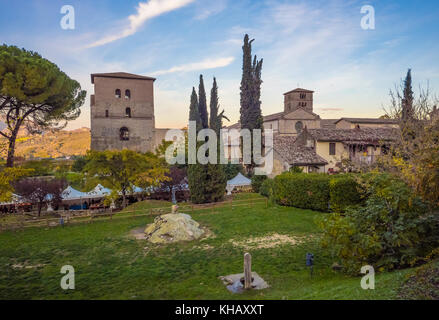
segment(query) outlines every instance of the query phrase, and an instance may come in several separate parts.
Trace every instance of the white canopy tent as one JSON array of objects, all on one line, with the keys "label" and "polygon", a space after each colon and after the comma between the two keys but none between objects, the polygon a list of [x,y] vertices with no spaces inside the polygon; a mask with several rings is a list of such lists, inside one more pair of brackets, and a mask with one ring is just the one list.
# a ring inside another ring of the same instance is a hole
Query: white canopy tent
[{"label": "white canopy tent", "polygon": [[21,197],[19,195],[13,194],[12,193],[12,197],[11,201],[7,202],[0,202],[0,206],[10,205],[14,205],[19,203],[22,202]]},{"label": "white canopy tent", "polygon": [[251,186],[251,180],[240,173],[237,173],[239,174],[232,179],[227,182],[226,191],[227,189],[227,194],[230,195],[235,188],[238,187],[246,187]]},{"label": "white canopy tent", "polygon": [[87,193],[79,191],[75,189],[70,186],[68,186],[62,193],[61,195],[63,200],[78,200],[82,199],[87,198]]},{"label": "white canopy tent", "polygon": [[98,184],[94,189],[86,193],[87,197],[90,198],[102,198],[110,194],[111,194],[111,190],[102,186],[101,184]]}]

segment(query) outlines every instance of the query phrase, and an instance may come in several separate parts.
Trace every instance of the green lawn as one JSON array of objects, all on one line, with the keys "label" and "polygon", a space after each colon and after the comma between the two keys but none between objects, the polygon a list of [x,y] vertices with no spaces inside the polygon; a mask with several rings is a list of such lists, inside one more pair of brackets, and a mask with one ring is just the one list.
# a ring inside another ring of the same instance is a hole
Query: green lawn
[{"label": "green lawn", "polygon": [[[376,276],[376,289],[367,291],[360,289],[360,277],[351,277],[332,271],[330,267],[335,260],[319,246],[319,232],[315,223],[315,218],[324,214],[307,210],[274,206],[267,208],[263,202],[250,208],[241,206],[231,210],[229,206],[218,208],[213,212],[209,209],[192,214],[193,218],[212,231],[214,236],[200,241],[160,246],[130,238],[129,231],[152,222],[152,217],[123,218],[69,226],[64,228],[44,229],[30,229],[16,233],[8,232],[0,234],[0,299],[393,299],[397,298],[397,291],[409,270],[382,274]],[[286,244],[269,248],[250,248],[253,269],[269,283],[270,288],[260,291],[252,291],[241,295],[229,293],[218,277],[224,275],[242,272],[243,254],[246,250],[233,244],[253,237],[265,237],[274,233],[302,239],[302,243],[294,245]],[[76,273],[76,290],[65,291],[60,288],[61,270],[62,265],[73,265]],[[304,262],[306,252],[314,252],[316,265],[312,279]],[[130,209],[143,210],[169,204],[160,202],[148,203],[137,203]],[[241,197],[258,197],[256,194]]]}]

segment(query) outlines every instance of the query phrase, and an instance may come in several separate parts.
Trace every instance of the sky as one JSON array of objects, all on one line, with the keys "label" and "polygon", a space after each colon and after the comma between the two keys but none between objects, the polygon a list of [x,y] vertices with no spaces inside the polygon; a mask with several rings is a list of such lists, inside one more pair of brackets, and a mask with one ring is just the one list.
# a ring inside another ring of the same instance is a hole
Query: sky
[{"label": "sky", "polygon": [[[283,93],[298,87],[314,90],[314,111],[324,119],[347,117],[377,117],[384,114],[383,107],[389,104],[389,90],[400,84],[408,69],[412,69],[415,93],[419,87],[429,86],[433,92],[439,92],[439,0],[382,0],[378,1],[334,0],[283,1],[279,0],[65,0],[0,0],[0,42],[38,52],[44,57],[55,63],[72,78],[80,82],[82,88],[87,91],[87,98],[78,119],[69,123],[68,130],[90,126],[89,95],[94,93],[89,74],[101,72],[127,72],[155,77],[155,106],[156,128],[181,128],[187,124],[190,95],[193,86],[198,86],[199,75],[203,73],[206,89],[210,91],[213,77],[217,78],[221,108],[234,124],[239,118],[239,108],[243,37],[247,32],[253,40],[253,53],[264,60],[262,72],[262,113],[266,115],[283,111]],[[363,6],[373,6],[376,28],[364,30],[361,23],[368,12],[362,12]],[[72,23],[64,18],[68,12],[60,10],[65,4],[74,8],[74,29],[63,29],[61,21]]]}]

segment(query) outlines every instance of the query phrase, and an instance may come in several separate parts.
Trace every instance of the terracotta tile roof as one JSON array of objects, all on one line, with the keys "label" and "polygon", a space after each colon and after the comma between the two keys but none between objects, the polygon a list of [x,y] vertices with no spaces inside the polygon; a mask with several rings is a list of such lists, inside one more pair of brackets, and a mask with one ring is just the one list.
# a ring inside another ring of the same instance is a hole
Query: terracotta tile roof
[{"label": "terracotta tile roof", "polygon": [[240,121],[238,121],[238,122],[229,126],[224,126],[224,128],[229,129],[240,129],[241,127]]},{"label": "terracotta tile roof", "polygon": [[390,141],[394,140],[395,134],[397,129],[389,128],[369,128],[365,128],[357,129],[308,129],[308,131],[316,140],[321,141],[332,141],[347,142],[351,141],[366,142],[372,142],[377,143],[381,141]]},{"label": "terracotta tile roof", "polygon": [[317,114],[311,111],[310,111],[303,107],[298,107],[288,112],[281,112],[269,115],[263,117],[263,120],[264,122],[276,120],[283,118],[286,115],[294,112],[298,110],[302,110],[309,114],[313,115],[316,119],[320,119],[320,116]]},{"label": "terracotta tile roof", "polygon": [[337,123],[342,120],[353,123],[357,123],[376,124],[396,124],[399,122],[398,121],[394,119],[390,119],[372,118],[341,118],[335,122]]},{"label": "terracotta tile roof", "polygon": [[[263,116],[263,121],[265,122],[270,121],[277,120],[283,117],[284,113],[285,112],[279,112],[277,113],[265,116]],[[240,129],[240,123],[238,120],[238,122],[227,127],[229,129]]]},{"label": "terracotta tile roof", "polygon": [[284,112],[279,112],[274,114],[268,115],[263,117],[263,121],[269,121],[276,120],[282,118],[282,117],[284,114]]},{"label": "terracotta tile roof", "polygon": [[296,143],[296,137],[292,136],[278,136],[274,136],[273,146],[275,151],[279,153],[281,157],[291,165],[323,165],[328,164],[326,160],[317,154],[314,148],[307,147]]},{"label": "terracotta tile roof", "polygon": [[320,123],[322,128],[327,129],[335,129],[336,127],[336,122],[340,119],[321,119],[321,123]]},{"label": "terracotta tile roof", "polygon": [[155,78],[139,75],[123,72],[116,72],[112,73],[97,73],[91,74],[91,82],[94,83],[94,78],[97,77],[117,78],[130,79],[149,80],[156,80]]}]

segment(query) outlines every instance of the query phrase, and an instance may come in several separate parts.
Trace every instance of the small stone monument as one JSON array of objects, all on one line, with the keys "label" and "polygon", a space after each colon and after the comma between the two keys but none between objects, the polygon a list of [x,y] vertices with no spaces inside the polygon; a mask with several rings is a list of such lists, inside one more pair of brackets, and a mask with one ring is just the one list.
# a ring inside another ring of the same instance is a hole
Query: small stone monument
[{"label": "small stone monument", "polygon": [[251,256],[249,253],[245,253],[244,256],[244,289],[246,289],[247,290],[252,288],[252,282],[251,263]]},{"label": "small stone monument", "polygon": [[255,272],[251,272],[251,257],[250,253],[244,253],[244,273],[236,274],[225,276],[219,277],[227,287],[228,290],[234,293],[243,293],[244,291],[253,289],[258,290],[264,289],[269,287],[267,283]]}]

